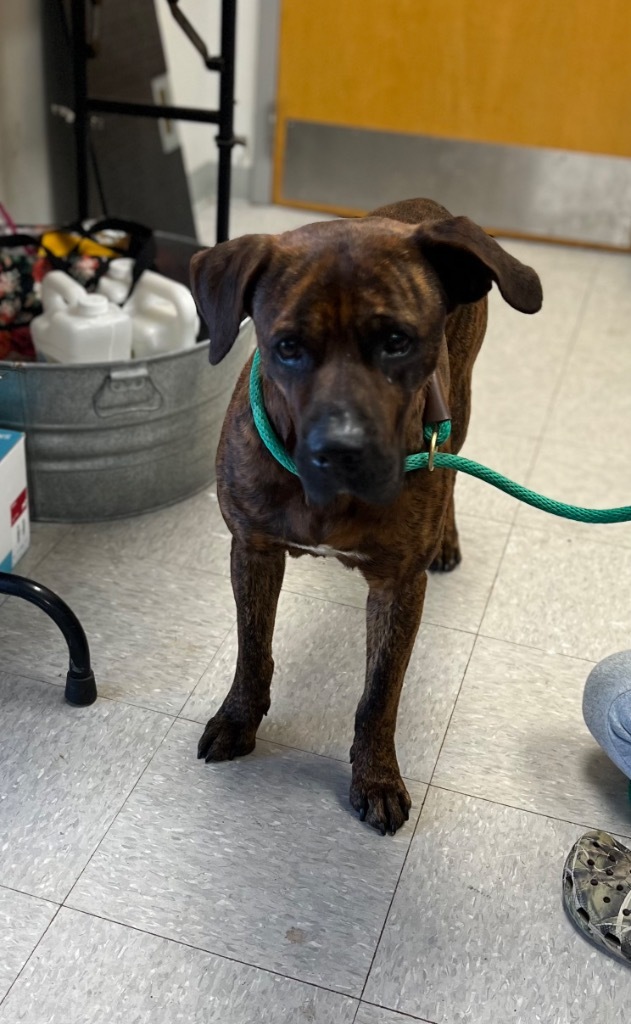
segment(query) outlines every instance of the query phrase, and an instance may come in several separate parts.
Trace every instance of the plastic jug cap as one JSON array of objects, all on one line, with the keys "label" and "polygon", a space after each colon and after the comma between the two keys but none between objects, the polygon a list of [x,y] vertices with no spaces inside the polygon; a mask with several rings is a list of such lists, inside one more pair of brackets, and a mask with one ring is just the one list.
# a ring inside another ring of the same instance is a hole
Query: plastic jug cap
[{"label": "plastic jug cap", "polygon": [[97,294],[90,294],[80,298],[75,307],[75,314],[86,317],[95,317],[102,316],[107,313],[109,306],[108,300],[105,296]]},{"label": "plastic jug cap", "polygon": [[131,279],[133,271],[133,265],[134,261],[130,258],[123,257],[112,260],[107,271],[107,276],[114,280],[126,282]]}]

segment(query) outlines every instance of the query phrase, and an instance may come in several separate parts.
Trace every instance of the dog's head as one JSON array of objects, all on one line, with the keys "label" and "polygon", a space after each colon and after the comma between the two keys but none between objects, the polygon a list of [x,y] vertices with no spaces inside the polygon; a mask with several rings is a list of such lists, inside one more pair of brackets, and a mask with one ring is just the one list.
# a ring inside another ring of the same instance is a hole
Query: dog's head
[{"label": "dog's head", "polygon": [[541,308],[541,287],[536,273],[512,257],[468,218],[448,216],[416,226],[380,217],[317,223],[278,236],[246,235],[196,254],[192,263],[192,284],[197,304],[210,329],[210,363],[220,363],[235,341],[241,320],[251,314],[256,329],[263,375],[283,395],[291,425],[292,452],[306,493],[312,503],[325,504],[339,493],[348,493],[369,502],[388,503],[401,488],[407,422],[414,399],[436,367],[447,316],[459,305],[480,301],[495,281],[506,301],[521,312],[532,313]]}]

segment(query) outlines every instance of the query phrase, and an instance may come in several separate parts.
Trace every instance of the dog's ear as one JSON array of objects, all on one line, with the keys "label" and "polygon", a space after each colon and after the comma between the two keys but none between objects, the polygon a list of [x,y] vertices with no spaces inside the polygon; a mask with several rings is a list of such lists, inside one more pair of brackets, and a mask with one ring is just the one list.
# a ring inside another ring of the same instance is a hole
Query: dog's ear
[{"label": "dog's ear", "polygon": [[256,283],[269,261],[272,249],[271,235],[245,235],[202,251],[194,255],[191,262],[191,288],[200,313],[208,325],[210,338],[209,357],[211,364],[216,365],[226,356],[236,339],[241,321],[251,313],[251,300]]},{"label": "dog's ear", "polygon": [[467,217],[457,216],[428,222],[418,227],[415,238],[427,260],[431,263],[439,277],[446,294],[450,311],[458,305],[477,301],[489,292],[495,280],[504,299],[514,308],[525,313],[535,313],[541,308],[543,296],[540,280],[535,271],[507,253],[493,238]]}]

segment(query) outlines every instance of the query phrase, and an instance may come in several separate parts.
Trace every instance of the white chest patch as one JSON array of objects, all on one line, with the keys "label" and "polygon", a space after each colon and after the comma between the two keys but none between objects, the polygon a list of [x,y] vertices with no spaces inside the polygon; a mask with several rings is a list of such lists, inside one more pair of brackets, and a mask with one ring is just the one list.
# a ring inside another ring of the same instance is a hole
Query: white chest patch
[{"label": "white chest patch", "polygon": [[327,545],[310,546],[293,543],[288,546],[295,548],[317,555],[328,557],[334,557],[341,556],[361,561],[367,560],[368,556],[354,551],[341,551],[333,548]]}]

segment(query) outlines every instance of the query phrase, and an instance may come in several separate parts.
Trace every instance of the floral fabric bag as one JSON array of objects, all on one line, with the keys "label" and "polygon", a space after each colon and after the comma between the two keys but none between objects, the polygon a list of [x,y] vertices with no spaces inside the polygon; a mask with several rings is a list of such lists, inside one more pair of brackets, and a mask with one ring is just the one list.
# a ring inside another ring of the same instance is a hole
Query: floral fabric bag
[{"label": "floral fabric bag", "polygon": [[113,259],[123,256],[134,258],[133,287],[143,271],[154,265],[155,243],[151,230],[133,222],[112,218],[103,219],[85,229],[81,224],[59,229],[35,228],[26,232],[19,230],[0,203],[0,215],[4,218],[6,226],[0,237],[0,360],[34,361],[36,357],[29,326],[32,319],[42,312],[41,283],[46,273],[54,269],[62,269],[89,291],[93,291]]}]

